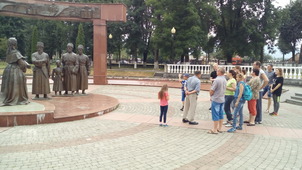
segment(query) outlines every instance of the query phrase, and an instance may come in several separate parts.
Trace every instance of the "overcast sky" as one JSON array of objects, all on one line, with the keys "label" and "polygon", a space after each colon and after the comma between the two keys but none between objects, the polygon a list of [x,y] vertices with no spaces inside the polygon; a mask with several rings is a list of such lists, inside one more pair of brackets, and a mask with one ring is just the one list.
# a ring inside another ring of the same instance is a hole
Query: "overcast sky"
[{"label": "overcast sky", "polygon": [[275,6],[279,6],[283,8],[284,7],[291,2],[289,1],[291,0],[276,0],[274,3]]},{"label": "overcast sky", "polygon": [[[283,8],[290,3],[291,0],[276,0],[274,3],[274,4],[277,8],[278,6],[282,8]],[[271,55],[275,58],[282,58],[283,56],[281,52],[279,51],[278,47],[274,48],[276,49],[276,52],[273,54],[269,54]],[[293,54],[290,53],[286,55],[285,58],[291,58],[291,55]],[[265,52],[268,53],[268,51],[266,47],[265,48]],[[300,49],[299,47],[298,49]],[[300,44],[299,45],[300,47]]]}]

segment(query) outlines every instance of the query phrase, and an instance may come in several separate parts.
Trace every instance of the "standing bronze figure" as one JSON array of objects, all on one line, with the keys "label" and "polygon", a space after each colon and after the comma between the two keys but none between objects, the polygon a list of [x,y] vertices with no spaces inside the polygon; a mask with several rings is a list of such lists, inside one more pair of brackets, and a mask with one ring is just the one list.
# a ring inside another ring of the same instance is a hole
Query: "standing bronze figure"
[{"label": "standing bronze figure", "polygon": [[39,94],[43,94],[45,99],[48,99],[47,94],[51,93],[50,92],[50,86],[49,82],[50,72],[50,61],[49,57],[47,53],[43,52],[44,46],[45,45],[41,42],[38,42],[37,45],[37,52],[33,53],[32,56],[32,61],[35,66],[33,70],[33,77],[32,90],[32,94],[36,94],[35,99],[37,99],[39,98]]},{"label": "standing bronze figure", "polygon": [[5,69],[3,73],[2,83],[1,88],[1,93],[2,93],[0,97],[1,103],[0,105],[8,106],[19,105],[24,105],[29,103],[26,82],[26,78],[24,73],[26,72],[26,68],[30,68],[30,66],[24,59],[24,58],[17,49],[17,39],[15,38],[9,38],[8,41],[8,47],[7,52],[6,61],[8,64]]},{"label": "standing bronze figure", "polygon": [[61,91],[65,90],[63,88],[63,69],[61,67],[61,61],[59,60],[56,61],[57,68],[53,69],[52,74],[52,80],[54,81],[53,86],[53,91],[55,91],[55,94],[56,96],[58,91],[60,96],[61,95]]},{"label": "standing bronze figure", "polygon": [[79,90],[82,90],[82,94],[85,94],[85,90],[88,89],[88,76],[90,73],[90,63],[89,59],[87,55],[83,54],[83,45],[79,45],[78,48],[78,55],[79,67],[79,71],[77,76],[78,88],[77,93],[79,93]]},{"label": "standing bronze figure", "polygon": [[74,46],[73,45],[72,43],[68,43],[67,46],[67,53],[63,54],[62,59],[63,68],[64,80],[63,82],[64,86],[65,94],[68,94],[68,90],[69,92],[70,90],[73,95],[74,91],[77,91],[77,80],[78,66],[79,66],[78,62],[78,58],[76,54],[72,51]]}]

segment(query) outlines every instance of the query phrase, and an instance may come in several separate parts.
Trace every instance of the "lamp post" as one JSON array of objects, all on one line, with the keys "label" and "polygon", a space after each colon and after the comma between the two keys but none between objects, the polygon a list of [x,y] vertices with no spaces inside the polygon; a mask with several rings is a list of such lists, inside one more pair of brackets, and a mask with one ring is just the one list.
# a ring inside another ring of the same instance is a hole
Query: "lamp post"
[{"label": "lamp post", "polygon": [[[110,69],[112,69],[111,64],[111,50],[109,48],[109,65]],[[111,35],[110,33],[108,37],[110,41],[113,37],[112,34]]]},{"label": "lamp post", "polygon": [[177,30],[173,27],[171,30],[172,41],[171,46],[171,58],[174,58],[174,39],[176,31]]}]

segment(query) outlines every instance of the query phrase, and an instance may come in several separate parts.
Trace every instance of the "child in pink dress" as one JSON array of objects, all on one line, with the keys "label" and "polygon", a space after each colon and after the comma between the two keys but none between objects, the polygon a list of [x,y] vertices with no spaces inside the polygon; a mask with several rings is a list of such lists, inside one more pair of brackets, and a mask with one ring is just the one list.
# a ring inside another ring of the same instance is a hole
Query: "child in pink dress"
[{"label": "child in pink dress", "polygon": [[[167,84],[165,84],[158,93],[158,99],[160,99],[160,119],[159,117],[160,126],[166,126],[164,127],[168,126],[166,122],[167,113],[168,109],[168,101],[169,99],[168,88]],[[162,124],[162,120],[163,118],[163,123],[165,124]]]}]

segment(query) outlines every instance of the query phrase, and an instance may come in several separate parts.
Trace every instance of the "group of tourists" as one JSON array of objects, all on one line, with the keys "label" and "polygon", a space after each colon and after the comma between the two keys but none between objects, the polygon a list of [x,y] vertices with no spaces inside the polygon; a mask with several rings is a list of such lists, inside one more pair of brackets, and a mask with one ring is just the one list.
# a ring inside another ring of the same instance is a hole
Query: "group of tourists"
[{"label": "group of tourists", "polygon": [[[58,91],[61,96],[61,91],[65,91],[67,95],[69,90],[73,95],[75,91],[78,94],[81,89],[83,94],[85,94],[85,90],[88,89],[88,76],[90,72],[90,64],[88,56],[83,53],[84,45],[78,45],[78,55],[73,52],[73,43],[68,43],[66,53],[62,55],[62,59],[56,61],[57,68],[53,68],[52,74],[50,74],[50,59],[47,53],[44,52],[44,43],[38,41],[37,46],[37,52],[33,53],[31,57],[32,59],[33,71],[32,94],[36,95],[34,99],[39,99],[41,93],[43,95],[43,99],[49,99],[48,95],[50,92],[50,85],[49,80],[50,76],[54,80],[53,89],[56,95]],[[3,73],[2,83],[1,88],[0,105],[10,106],[11,105],[21,105],[29,103],[28,98],[26,77],[25,76],[26,68],[32,68],[25,60],[25,56],[24,58],[17,49],[17,38],[8,38],[8,47],[6,59],[7,65]],[[61,63],[63,64],[63,68],[61,68]]]},{"label": "group of tourists", "polygon": [[[247,82],[246,71],[244,71],[238,66],[226,72],[224,68],[220,67],[216,64],[213,65],[214,70],[210,75],[212,83],[210,91],[212,119],[214,123],[213,129],[212,129],[207,133],[214,134],[222,133],[222,126],[230,127],[229,132],[233,132],[243,129],[243,124],[247,122],[247,126],[254,126],[262,123],[262,99],[265,94],[267,94],[268,100],[268,106],[265,112],[269,112],[271,102],[270,102],[273,97],[274,105],[274,111],[268,114],[277,117],[280,105],[280,97],[282,93],[283,79],[282,69],[278,68],[273,71],[273,65],[269,64],[266,70],[261,69],[261,63],[257,61],[253,63],[253,68],[251,74],[252,77]],[[194,121],[196,107],[197,103],[198,95],[200,91],[200,85],[201,71],[195,71],[194,76],[191,77],[187,74],[183,74],[183,80],[179,79],[182,85],[181,89],[182,93],[181,101],[182,100],[183,107],[179,110],[184,111],[182,122],[191,125],[198,125],[198,122]],[[168,103],[169,97],[168,90],[168,86],[164,85],[158,95],[160,102],[160,126],[167,126],[166,120],[166,116],[168,109]],[[248,106],[249,116],[247,120],[243,121],[243,109],[246,102]],[[224,114],[225,114],[228,121],[224,122]]]}]

